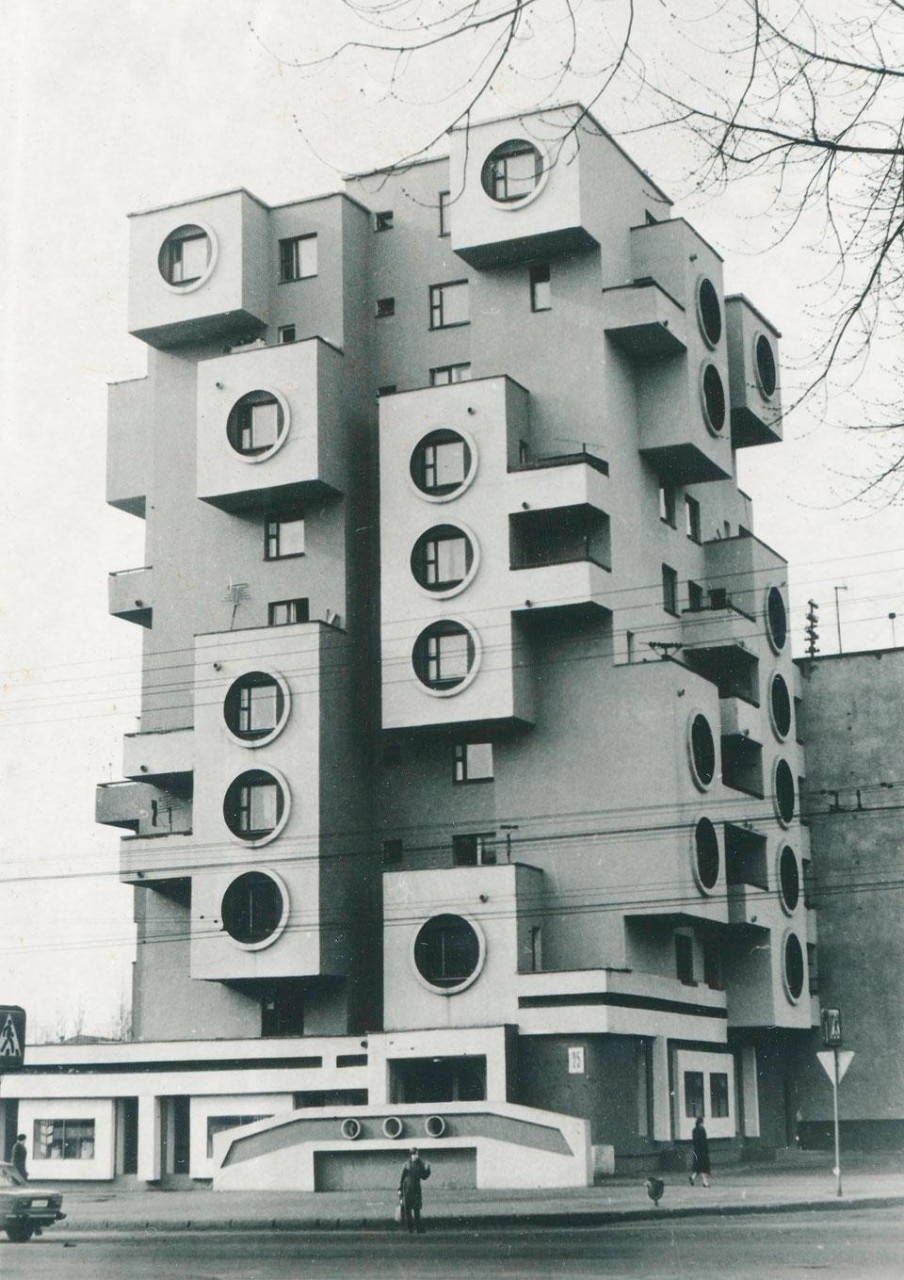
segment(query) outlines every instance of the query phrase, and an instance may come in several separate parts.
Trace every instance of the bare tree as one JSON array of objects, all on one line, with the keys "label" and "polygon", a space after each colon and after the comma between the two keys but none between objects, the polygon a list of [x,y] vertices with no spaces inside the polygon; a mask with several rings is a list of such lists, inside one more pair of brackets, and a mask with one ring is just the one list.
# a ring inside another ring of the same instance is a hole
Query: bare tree
[{"label": "bare tree", "polygon": [[315,86],[332,74],[347,83],[380,85],[387,110],[400,103],[421,108],[424,125],[414,153],[392,157],[401,163],[434,146],[449,127],[465,126],[478,114],[499,114],[517,101],[523,111],[577,98],[620,136],[666,125],[683,131],[693,144],[689,184],[704,194],[750,182],[773,244],[797,240],[821,255],[814,314],[815,357],[797,392],[797,402],[821,390],[820,414],[840,411],[846,425],[882,434],[893,450],[866,485],[900,498],[904,481],[903,417],[898,390],[904,371],[897,353],[904,305],[904,0],[517,0],[342,0],[332,45],[329,22],[317,21],[326,45],[318,55],[279,59]]}]

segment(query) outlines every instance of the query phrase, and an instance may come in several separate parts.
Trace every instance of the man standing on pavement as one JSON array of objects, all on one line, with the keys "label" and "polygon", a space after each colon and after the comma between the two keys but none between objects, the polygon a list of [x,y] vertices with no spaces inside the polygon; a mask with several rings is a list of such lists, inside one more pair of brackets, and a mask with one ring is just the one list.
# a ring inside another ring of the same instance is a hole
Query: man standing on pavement
[{"label": "man standing on pavement", "polygon": [[27,1153],[25,1144],[27,1136],[23,1133],[19,1133],[17,1137],[12,1149],[11,1156],[13,1166],[17,1170],[24,1180],[28,1181],[28,1176],[26,1162]]},{"label": "man standing on pavement", "polygon": [[422,1192],[421,1183],[430,1176],[431,1168],[420,1158],[417,1147],[411,1147],[409,1158],[402,1169],[399,1187],[399,1198],[408,1232],[424,1233],[420,1218],[422,1204]]},{"label": "man standing on pavement", "polygon": [[708,1137],[702,1116],[698,1116],[692,1134],[692,1145],[693,1149],[692,1164],[692,1171],[689,1177],[690,1186],[694,1186],[697,1175],[701,1175],[704,1187],[710,1187],[709,1179],[711,1168],[708,1141]]}]

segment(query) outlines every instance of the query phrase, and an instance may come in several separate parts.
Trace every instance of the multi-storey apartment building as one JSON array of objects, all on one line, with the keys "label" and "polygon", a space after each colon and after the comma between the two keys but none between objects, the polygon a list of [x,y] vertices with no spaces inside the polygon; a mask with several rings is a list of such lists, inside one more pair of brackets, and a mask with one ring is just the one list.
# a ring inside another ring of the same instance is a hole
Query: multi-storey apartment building
[{"label": "multi-storey apartment building", "polygon": [[[342,1185],[397,1176],[397,1137],[417,1134],[441,1177],[492,1185],[581,1182],[614,1160],[649,1162],[687,1139],[700,1113],[713,1141],[784,1144],[794,1100],[786,1076],[816,1014],[808,983],[812,929],[802,890],[810,851],[797,808],[803,756],[795,732],[796,671],[789,654],[786,562],[753,535],[750,502],[735,483],[736,450],[781,439],[777,331],[743,296],[724,297],[721,259],[586,111],[570,107],[454,130],[450,156],[349,179],[343,192],[272,208],[241,189],[132,217],[129,330],[148,344],[148,377],[110,388],[109,502],[147,522],[146,565],[110,576],[110,610],[145,628],[141,729],[125,741],[124,781],[99,787],[98,820],[124,828],[120,878],[134,890],[138,940],[134,993],[136,1043],[70,1054],[77,1069],[53,1101],[38,1074],[20,1077],[18,1123],[62,1145],[61,1174],[216,1177],[223,1185]],[[68,1157],[64,1129],[80,1125],[87,1156]]]}]

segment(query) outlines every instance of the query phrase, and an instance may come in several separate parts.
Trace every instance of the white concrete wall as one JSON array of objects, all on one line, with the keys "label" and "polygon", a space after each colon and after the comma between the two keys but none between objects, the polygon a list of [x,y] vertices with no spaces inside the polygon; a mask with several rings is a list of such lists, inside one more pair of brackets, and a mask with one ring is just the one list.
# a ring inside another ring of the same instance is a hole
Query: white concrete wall
[{"label": "white concrete wall", "polygon": [[[19,1102],[19,1129],[26,1134],[29,1177],[34,1182],[74,1180],[99,1180],[112,1178],[114,1171],[114,1108],[111,1098],[91,1098],[78,1097],[63,1099],[27,1099]],[[94,1154],[92,1158],[62,1159],[37,1159],[35,1155],[35,1121],[68,1120],[94,1120]],[[85,1082],[81,1080],[80,1085],[83,1091]]]}]

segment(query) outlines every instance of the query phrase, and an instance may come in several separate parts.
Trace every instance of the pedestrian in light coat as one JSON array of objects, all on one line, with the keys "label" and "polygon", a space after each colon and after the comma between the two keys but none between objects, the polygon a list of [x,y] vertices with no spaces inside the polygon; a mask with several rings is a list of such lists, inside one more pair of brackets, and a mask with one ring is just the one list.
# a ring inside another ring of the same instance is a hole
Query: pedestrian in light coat
[{"label": "pedestrian in light coat", "polygon": [[689,1176],[690,1185],[694,1187],[697,1176],[701,1176],[704,1188],[710,1186],[709,1178],[711,1170],[708,1137],[704,1124],[703,1117],[699,1116],[696,1120],[695,1126],[692,1132],[692,1171]]},{"label": "pedestrian in light coat", "polygon": [[422,1205],[422,1181],[430,1177],[431,1167],[421,1159],[417,1147],[412,1147],[408,1158],[402,1169],[399,1186],[399,1200],[402,1207],[403,1217],[409,1233],[423,1233],[420,1217]]}]

